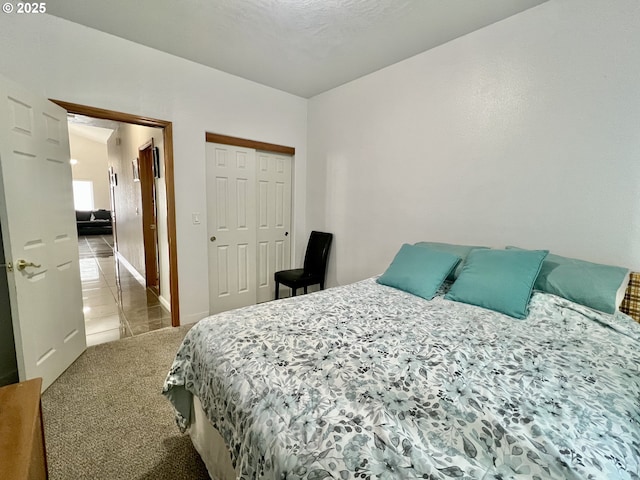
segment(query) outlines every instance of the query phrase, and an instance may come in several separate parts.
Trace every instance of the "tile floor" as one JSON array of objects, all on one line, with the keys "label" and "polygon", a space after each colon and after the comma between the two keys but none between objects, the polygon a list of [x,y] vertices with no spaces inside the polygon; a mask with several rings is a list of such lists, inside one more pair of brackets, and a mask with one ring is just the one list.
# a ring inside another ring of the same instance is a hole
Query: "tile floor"
[{"label": "tile floor", "polygon": [[170,313],[161,305],[156,295],[145,288],[113,254],[113,236],[107,235],[79,236],[80,269],[82,284],[85,323],[88,346],[99,344],[163,328],[171,325]]}]

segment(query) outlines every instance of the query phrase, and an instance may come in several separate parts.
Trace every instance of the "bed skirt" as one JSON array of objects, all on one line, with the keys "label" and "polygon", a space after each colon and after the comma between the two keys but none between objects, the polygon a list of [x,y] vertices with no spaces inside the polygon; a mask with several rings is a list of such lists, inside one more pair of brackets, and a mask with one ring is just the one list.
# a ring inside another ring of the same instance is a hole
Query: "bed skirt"
[{"label": "bed skirt", "polygon": [[195,448],[200,455],[212,480],[236,480],[238,475],[232,465],[229,452],[224,440],[217,430],[210,424],[197,396],[193,396],[192,417],[192,422],[188,431]]}]

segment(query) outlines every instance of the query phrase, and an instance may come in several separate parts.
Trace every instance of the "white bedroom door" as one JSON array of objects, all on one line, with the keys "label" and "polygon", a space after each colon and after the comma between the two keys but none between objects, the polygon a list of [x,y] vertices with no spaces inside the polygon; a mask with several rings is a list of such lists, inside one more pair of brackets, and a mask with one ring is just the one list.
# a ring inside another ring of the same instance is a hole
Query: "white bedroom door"
[{"label": "white bedroom door", "polygon": [[7,79],[0,77],[0,206],[0,220],[2,231],[18,366],[20,380],[43,377],[43,391],[86,349],[76,226],[75,222],[66,111],[45,99],[31,93]]},{"label": "white bedroom door", "polygon": [[256,170],[255,165],[256,159],[255,150],[227,145],[206,143],[207,176],[209,256],[210,308],[211,314],[249,305],[256,304],[256,199],[255,194]]},{"label": "white bedroom door", "polygon": [[291,220],[291,178],[292,156],[263,152],[257,152],[257,294],[257,303],[268,301],[274,299],[274,272],[289,269],[291,262],[291,238],[290,234]]}]

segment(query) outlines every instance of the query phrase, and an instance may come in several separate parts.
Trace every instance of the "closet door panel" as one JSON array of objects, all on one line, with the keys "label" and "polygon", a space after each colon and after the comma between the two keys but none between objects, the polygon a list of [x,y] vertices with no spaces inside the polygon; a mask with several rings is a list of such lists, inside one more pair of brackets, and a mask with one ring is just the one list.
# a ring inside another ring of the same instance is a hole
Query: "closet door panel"
[{"label": "closet door panel", "polygon": [[257,224],[256,207],[256,150],[225,145],[207,143],[206,148],[207,174],[209,270],[209,282],[210,314],[216,313],[256,303],[256,228]]},{"label": "closet door panel", "polygon": [[264,152],[257,152],[257,178],[259,191],[257,208],[260,213],[260,219],[256,233],[258,242],[262,247],[258,249],[258,262],[260,270],[257,288],[257,302],[273,300],[275,292],[273,280],[274,272],[291,268],[291,238],[290,234],[291,224],[291,183],[292,157]]}]

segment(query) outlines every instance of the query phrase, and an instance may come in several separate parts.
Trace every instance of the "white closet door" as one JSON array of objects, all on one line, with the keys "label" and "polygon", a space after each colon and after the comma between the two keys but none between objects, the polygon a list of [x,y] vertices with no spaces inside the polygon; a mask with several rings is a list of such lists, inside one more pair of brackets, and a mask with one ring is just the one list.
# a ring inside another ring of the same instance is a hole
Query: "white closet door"
[{"label": "white closet door", "polygon": [[257,301],[262,302],[274,299],[275,292],[273,278],[276,271],[290,268],[291,253],[290,249],[291,239],[290,231],[291,223],[291,177],[292,157],[258,151],[257,159]]},{"label": "white closet door", "polygon": [[207,171],[208,213],[210,312],[212,314],[256,303],[256,159],[255,150],[232,146],[207,143],[206,148]]}]

